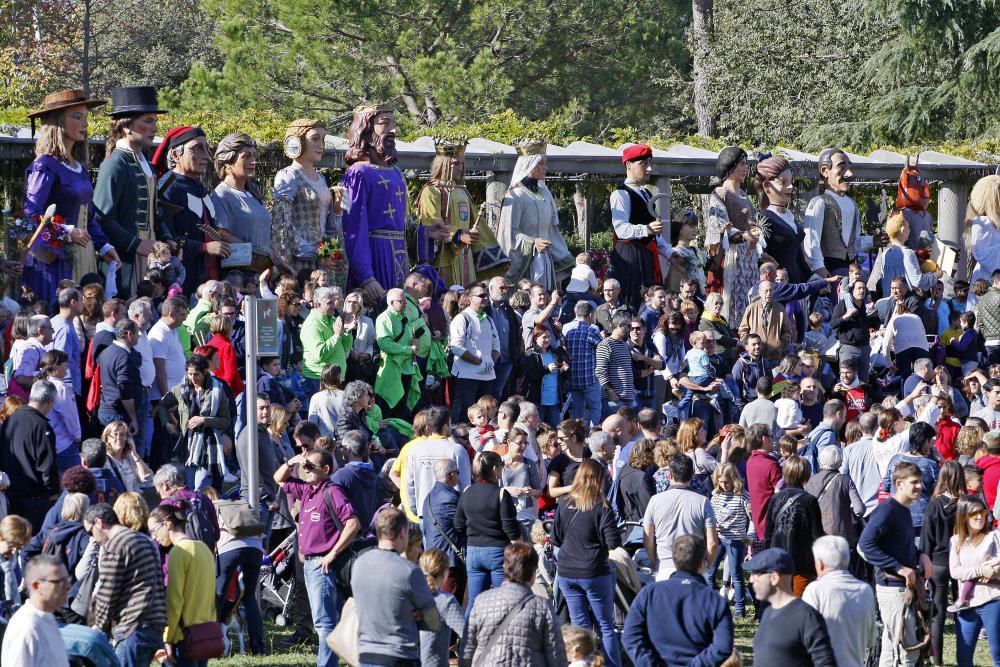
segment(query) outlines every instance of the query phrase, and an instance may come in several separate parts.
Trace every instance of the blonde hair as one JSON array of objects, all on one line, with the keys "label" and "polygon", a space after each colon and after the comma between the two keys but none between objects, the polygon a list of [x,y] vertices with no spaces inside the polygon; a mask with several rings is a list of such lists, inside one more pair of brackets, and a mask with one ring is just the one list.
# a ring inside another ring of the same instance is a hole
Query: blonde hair
[{"label": "blonde hair", "polygon": [[603,667],[603,656],[596,635],[592,630],[572,625],[563,625],[562,630],[562,635],[565,646],[567,659],[570,662],[578,660],[584,660],[592,667]]},{"label": "blonde hair", "polygon": [[163,263],[170,263],[172,254],[168,244],[162,241],[155,241],[153,245],[153,250],[149,256],[150,259],[154,259]]},{"label": "blonde hair", "polygon": [[60,518],[65,521],[72,521],[77,522],[82,521],[83,517],[90,505],[90,501],[88,496],[82,493],[70,493],[65,496],[60,513]]},{"label": "blonde hair", "polygon": [[232,334],[233,324],[228,318],[220,314],[216,314],[211,318],[209,330],[213,334],[220,334],[228,337]]},{"label": "blonde hair", "polygon": [[89,166],[89,152],[86,140],[74,142],[72,149],[67,149],[64,127],[65,114],[70,108],[59,109],[41,116],[41,125],[36,138],[35,150],[36,156],[48,155],[66,163],[71,157],[85,167]]},{"label": "blonde hair", "polygon": [[204,495],[214,502],[220,500],[221,498],[218,492],[214,487],[210,485],[206,485],[198,489],[198,492]]},{"label": "blonde hair", "polygon": [[149,508],[143,496],[136,492],[126,492],[119,495],[112,506],[120,524],[138,532],[146,531],[149,514]]},{"label": "blonde hair", "polygon": [[435,548],[431,548],[423,552],[419,559],[419,566],[425,575],[429,587],[433,594],[437,592],[436,580],[446,575],[450,567],[450,563],[448,557],[441,549]]},{"label": "blonde hair", "polygon": [[966,216],[967,227],[975,217],[986,216],[996,225],[1000,225],[1000,175],[989,175],[977,181],[970,192]]},{"label": "blonde hair", "polygon": [[[744,486],[742,479],[736,467],[731,463],[727,462],[719,465],[716,469],[712,476],[714,488],[714,493],[721,494],[731,494],[739,496],[743,494]],[[725,488],[727,484],[729,488]]]},{"label": "blonde hair", "polygon": [[270,423],[268,427],[269,433],[275,438],[280,437],[287,428],[291,418],[291,413],[287,408],[276,403],[272,403],[270,409]]},{"label": "blonde hair", "polygon": [[908,229],[909,225],[901,211],[891,213],[886,223],[886,234],[892,239],[897,239],[902,233],[904,229]]},{"label": "blonde hair", "polygon": [[17,515],[9,515],[0,520],[0,539],[11,544],[16,549],[20,549],[27,545],[31,538],[32,534],[32,527],[30,522],[26,519]]}]

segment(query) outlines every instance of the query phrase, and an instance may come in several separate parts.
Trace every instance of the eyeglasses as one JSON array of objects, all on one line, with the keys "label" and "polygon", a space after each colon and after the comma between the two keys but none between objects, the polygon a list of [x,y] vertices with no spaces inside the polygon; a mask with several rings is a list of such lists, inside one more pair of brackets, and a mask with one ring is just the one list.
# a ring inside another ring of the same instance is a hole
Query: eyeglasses
[{"label": "eyeglasses", "polygon": [[642,327],[634,326],[629,328],[630,331],[641,331],[642,329]]},{"label": "eyeglasses", "polygon": [[320,466],[308,461],[302,464],[303,469],[307,471],[311,472],[319,470]]},{"label": "eyeglasses", "polygon": [[470,293],[470,297],[477,298],[481,298],[481,299],[486,297],[486,293]]}]

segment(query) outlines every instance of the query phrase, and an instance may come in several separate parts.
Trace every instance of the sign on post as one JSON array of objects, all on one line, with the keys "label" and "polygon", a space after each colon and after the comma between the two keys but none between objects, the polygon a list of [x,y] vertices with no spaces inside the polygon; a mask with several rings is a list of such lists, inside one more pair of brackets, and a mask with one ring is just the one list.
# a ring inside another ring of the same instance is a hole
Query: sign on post
[{"label": "sign on post", "polygon": [[255,299],[256,317],[256,325],[257,356],[279,356],[279,333],[277,299]]}]

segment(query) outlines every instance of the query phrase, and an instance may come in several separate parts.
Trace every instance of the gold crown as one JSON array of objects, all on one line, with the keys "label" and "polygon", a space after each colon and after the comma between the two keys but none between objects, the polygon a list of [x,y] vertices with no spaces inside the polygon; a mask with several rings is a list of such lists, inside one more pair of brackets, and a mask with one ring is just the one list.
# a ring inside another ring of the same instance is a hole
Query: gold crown
[{"label": "gold crown", "polygon": [[460,157],[464,156],[468,140],[464,137],[459,137],[451,139],[440,137],[434,137],[433,140],[435,148],[436,154],[440,156],[455,157]]},{"label": "gold crown", "polygon": [[384,113],[394,113],[394,106],[387,104],[383,104],[365,103],[355,108],[353,112],[354,116],[365,113],[373,113],[377,115]]},{"label": "gold crown", "polygon": [[523,138],[515,141],[515,149],[519,155],[542,155],[546,153],[547,143],[545,139],[537,138]]}]

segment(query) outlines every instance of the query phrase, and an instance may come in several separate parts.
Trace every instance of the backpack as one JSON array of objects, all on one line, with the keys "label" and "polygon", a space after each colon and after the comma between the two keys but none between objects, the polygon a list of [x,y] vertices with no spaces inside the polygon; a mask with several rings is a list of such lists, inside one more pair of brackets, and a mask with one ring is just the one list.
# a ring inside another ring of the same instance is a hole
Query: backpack
[{"label": "backpack", "polygon": [[175,507],[180,507],[179,503],[186,505],[186,520],[185,533],[189,538],[204,542],[210,549],[214,551],[219,538],[215,525],[212,519],[215,510],[210,500],[200,493],[192,493],[183,498],[170,498],[165,501]]},{"label": "backpack", "polygon": [[265,526],[246,500],[221,500],[215,502],[220,528],[237,537],[256,537],[263,534]]},{"label": "backpack", "polygon": [[790,496],[786,499],[775,515],[774,522],[771,533],[771,538],[767,548],[781,548],[791,553],[794,549],[793,545],[797,541],[800,526],[804,525],[807,521],[804,504],[798,501],[807,494],[804,490],[800,492]]}]

